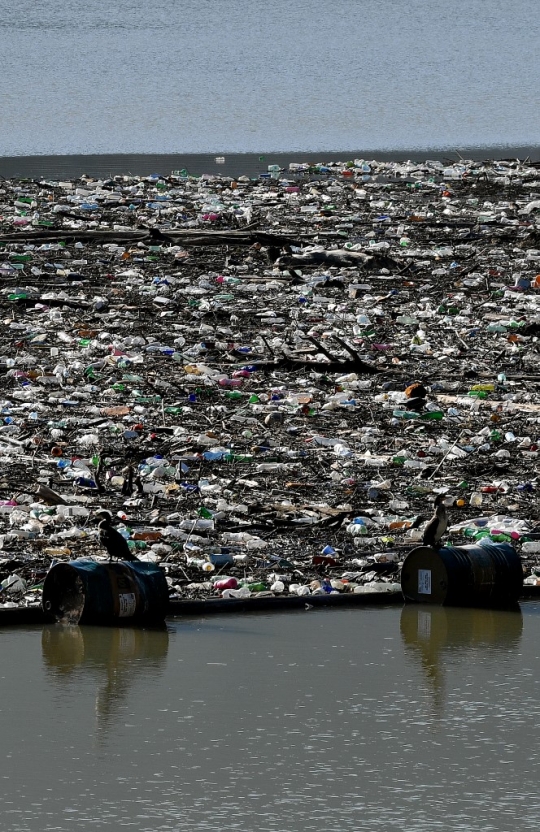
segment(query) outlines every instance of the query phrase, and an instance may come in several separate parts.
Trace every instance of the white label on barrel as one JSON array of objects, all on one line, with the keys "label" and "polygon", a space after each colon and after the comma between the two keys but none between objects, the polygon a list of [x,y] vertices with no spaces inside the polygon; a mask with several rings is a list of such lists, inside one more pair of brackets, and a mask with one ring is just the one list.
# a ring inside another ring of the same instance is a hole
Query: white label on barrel
[{"label": "white label on barrel", "polygon": [[127,593],[123,594],[119,594],[119,617],[129,617],[134,615],[136,610],[136,597],[134,593]]},{"label": "white label on barrel", "polygon": [[418,569],[418,594],[431,594],[431,570]]}]

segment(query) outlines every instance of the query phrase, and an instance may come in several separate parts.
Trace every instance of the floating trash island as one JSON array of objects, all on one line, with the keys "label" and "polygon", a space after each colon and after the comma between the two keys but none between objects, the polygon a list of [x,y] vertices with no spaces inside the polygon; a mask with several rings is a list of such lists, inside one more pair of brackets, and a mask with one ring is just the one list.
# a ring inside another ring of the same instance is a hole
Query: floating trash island
[{"label": "floating trash island", "polygon": [[40,606],[43,583],[51,567],[83,558],[108,563],[98,527],[104,511],[136,560],[157,565],[165,573],[170,603],[269,599],[400,595],[401,568],[407,554],[421,543],[436,501],[446,501],[448,520],[442,544],[504,543],[517,549],[527,587],[540,584],[540,532],[536,473],[540,435],[537,368],[540,330],[540,167],[528,161],[388,162],[358,159],[342,162],[275,165],[258,177],[174,174],[72,180],[4,180],[0,182],[0,304],[4,321],[0,346],[0,603],[4,609]]}]

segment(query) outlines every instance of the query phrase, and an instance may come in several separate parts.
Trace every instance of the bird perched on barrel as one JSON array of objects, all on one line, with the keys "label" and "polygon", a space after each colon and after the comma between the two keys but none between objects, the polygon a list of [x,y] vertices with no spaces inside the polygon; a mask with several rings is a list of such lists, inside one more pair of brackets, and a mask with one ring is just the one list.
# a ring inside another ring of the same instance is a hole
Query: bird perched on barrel
[{"label": "bird perched on barrel", "polygon": [[435,507],[435,513],[424,529],[423,538],[423,545],[436,549],[440,548],[440,541],[446,531],[448,524],[448,517],[447,508],[445,503],[446,495],[442,494],[438,494],[434,501]]},{"label": "bird perched on barrel", "polygon": [[114,557],[119,560],[137,561],[138,559],[131,551],[125,539],[113,526],[113,517],[110,511],[101,509],[95,513],[100,520],[98,527],[99,543],[108,551],[110,563]]}]

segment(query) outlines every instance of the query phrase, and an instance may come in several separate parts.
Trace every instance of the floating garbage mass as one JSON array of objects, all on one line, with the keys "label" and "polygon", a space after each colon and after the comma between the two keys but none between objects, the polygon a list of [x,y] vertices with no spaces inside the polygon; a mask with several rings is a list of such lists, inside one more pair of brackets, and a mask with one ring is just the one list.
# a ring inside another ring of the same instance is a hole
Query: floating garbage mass
[{"label": "floating garbage mass", "polygon": [[449,523],[442,544],[476,544],[483,538],[517,547],[527,584],[540,584],[540,534],[537,489],[540,404],[537,400],[540,321],[540,167],[526,160],[393,163],[357,159],[342,163],[275,166],[257,178],[173,174],[69,181],[0,180],[0,304],[4,323],[0,346],[0,601],[4,607],[40,604],[43,581],[52,565],[84,558],[107,563],[98,526],[105,510],[137,561],[162,566],[171,599],[239,598],[399,591],[403,558],[423,540],[423,528],[444,496]]}]

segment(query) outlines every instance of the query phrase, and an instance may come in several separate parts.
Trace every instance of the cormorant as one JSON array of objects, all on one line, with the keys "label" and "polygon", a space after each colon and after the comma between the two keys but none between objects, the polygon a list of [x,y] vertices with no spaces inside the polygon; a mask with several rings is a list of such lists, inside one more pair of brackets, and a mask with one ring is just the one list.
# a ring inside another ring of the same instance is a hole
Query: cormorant
[{"label": "cormorant", "polygon": [[448,515],[445,503],[446,495],[440,493],[435,499],[435,513],[424,529],[423,538],[423,545],[436,549],[440,548],[440,541],[446,531],[448,524]]},{"label": "cormorant", "polygon": [[122,487],[122,495],[130,497],[133,492],[133,467],[130,463],[122,472],[124,476],[124,481]]},{"label": "cormorant", "polygon": [[137,561],[138,559],[131,551],[125,539],[112,525],[113,518],[111,513],[105,510],[101,510],[95,513],[101,519],[98,526],[100,544],[108,551],[110,563],[114,557],[120,560]]}]

